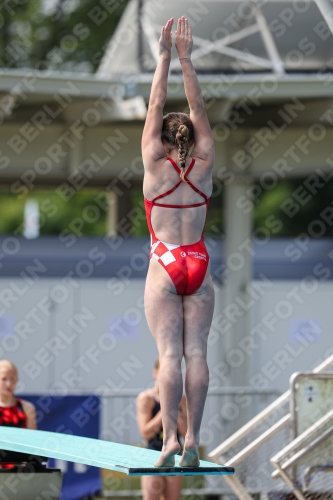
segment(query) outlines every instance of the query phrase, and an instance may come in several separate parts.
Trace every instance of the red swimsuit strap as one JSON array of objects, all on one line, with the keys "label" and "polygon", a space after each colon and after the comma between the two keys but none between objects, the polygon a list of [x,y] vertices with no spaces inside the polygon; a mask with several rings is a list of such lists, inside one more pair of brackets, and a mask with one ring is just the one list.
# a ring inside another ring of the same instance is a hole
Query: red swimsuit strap
[{"label": "red swimsuit strap", "polygon": [[[180,180],[175,186],[166,192],[153,198],[152,203],[155,204],[155,201],[166,196],[170,194],[181,184],[182,180]],[[155,205],[159,205],[161,204],[157,204]]]},{"label": "red swimsuit strap", "polygon": [[[184,177],[191,188],[199,194],[204,198],[204,202],[194,204],[186,205],[175,205],[155,203],[158,199],[165,197],[170,194],[181,184],[182,180],[181,180],[172,188],[166,192],[154,198],[150,201],[154,205],[159,206],[167,208],[191,208],[200,206],[204,205],[208,205],[209,200],[207,196],[195,186],[192,183],[187,177],[194,165],[195,159],[193,158],[191,163]],[[171,163],[177,172],[180,173],[180,169],[177,165],[172,158],[167,158]]]}]

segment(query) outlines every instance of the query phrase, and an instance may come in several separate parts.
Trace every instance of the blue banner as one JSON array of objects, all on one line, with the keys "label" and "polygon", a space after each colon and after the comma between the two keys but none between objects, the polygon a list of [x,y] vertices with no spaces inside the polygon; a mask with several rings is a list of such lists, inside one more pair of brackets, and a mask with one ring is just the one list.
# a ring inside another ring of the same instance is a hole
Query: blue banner
[{"label": "blue banner", "polygon": [[[20,397],[34,404],[36,408],[37,418],[37,428],[41,430],[71,434],[98,439],[99,435],[100,399],[94,395],[84,396],[48,396],[24,395]],[[62,493],[61,500],[81,500],[87,497],[92,496],[101,491],[101,484],[100,471],[98,468],[59,460],[49,459],[48,466],[54,468],[59,468],[64,472]]]}]

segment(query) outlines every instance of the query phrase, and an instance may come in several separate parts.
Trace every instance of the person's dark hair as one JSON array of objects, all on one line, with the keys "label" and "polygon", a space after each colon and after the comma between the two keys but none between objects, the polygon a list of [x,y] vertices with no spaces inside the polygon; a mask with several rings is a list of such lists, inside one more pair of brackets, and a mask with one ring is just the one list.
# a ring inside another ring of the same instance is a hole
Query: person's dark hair
[{"label": "person's dark hair", "polygon": [[194,131],[192,123],[188,114],[177,112],[172,112],[164,116],[162,128],[162,137],[170,146],[174,146],[178,148],[178,162],[181,169],[180,177],[185,182],[184,174],[185,164],[190,142],[194,139]]}]

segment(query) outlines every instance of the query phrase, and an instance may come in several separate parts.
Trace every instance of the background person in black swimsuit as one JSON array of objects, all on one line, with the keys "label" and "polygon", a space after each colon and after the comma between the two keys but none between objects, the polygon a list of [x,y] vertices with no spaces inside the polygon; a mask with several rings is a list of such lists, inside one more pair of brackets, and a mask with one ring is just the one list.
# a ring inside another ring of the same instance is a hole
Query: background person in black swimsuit
[{"label": "background person in black swimsuit", "polygon": [[[161,451],[163,444],[163,440],[162,417],[160,408],[159,391],[159,360],[157,360],[154,367],[153,374],[155,381],[154,387],[140,393],[137,399],[137,420],[141,436],[147,441],[147,447],[157,451]],[[142,476],[141,481],[143,500],[179,500],[182,486],[182,476],[168,476],[164,477],[154,476]],[[186,408],[186,399],[184,394],[179,405],[178,424],[178,437],[185,437],[187,427]]]}]

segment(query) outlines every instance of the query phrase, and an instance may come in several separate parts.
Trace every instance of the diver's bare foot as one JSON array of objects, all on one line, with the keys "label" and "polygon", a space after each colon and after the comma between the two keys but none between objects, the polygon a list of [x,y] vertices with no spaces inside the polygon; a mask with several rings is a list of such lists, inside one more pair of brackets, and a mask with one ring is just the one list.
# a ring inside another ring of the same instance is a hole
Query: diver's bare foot
[{"label": "diver's bare foot", "polygon": [[184,450],[181,458],[179,462],[179,466],[186,467],[198,467],[200,466],[200,462],[198,448],[194,440],[187,440],[184,446]]},{"label": "diver's bare foot", "polygon": [[180,445],[177,441],[176,443],[168,445],[165,448],[164,445],[160,456],[158,460],[155,464],[155,467],[174,467],[175,465],[175,455],[179,454],[180,449]]}]

